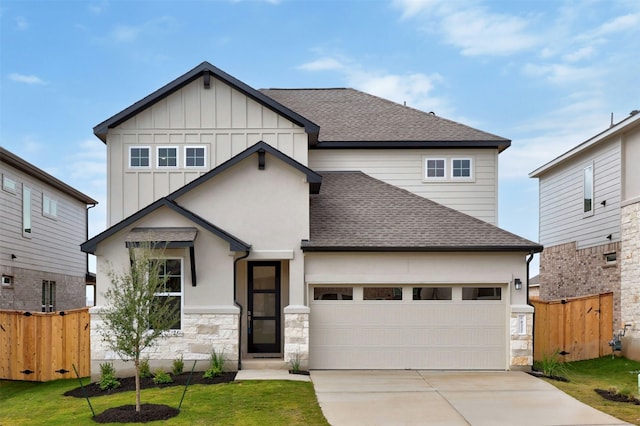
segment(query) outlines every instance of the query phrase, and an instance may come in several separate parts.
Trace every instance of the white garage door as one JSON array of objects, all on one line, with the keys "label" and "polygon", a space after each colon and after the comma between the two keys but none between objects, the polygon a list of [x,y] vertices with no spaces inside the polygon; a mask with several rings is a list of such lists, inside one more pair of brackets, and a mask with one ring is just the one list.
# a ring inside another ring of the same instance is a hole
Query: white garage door
[{"label": "white garage door", "polygon": [[506,299],[506,289],[500,286],[445,286],[437,287],[415,286],[316,286],[310,288],[310,368],[317,369],[494,369],[503,370],[507,368],[508,318]]}]

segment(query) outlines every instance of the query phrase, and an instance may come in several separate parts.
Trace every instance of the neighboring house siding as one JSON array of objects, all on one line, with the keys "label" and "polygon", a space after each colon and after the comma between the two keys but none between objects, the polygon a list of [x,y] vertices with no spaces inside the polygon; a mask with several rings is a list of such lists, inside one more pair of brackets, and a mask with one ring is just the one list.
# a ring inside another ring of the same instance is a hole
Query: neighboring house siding
[{"label": "neighboring house siding", "polygon": [[[180,89],[113,129],[109,130],[107,146],[108,152],[108,226],[112,225],[158,199],[179,188],[259,141],[264,141],[303,164],[308,163],[308,140],[304,129],[281,116],[219,80],[212,78],[210,90],[203,87],[203,79],[200,78]],[[129,168],[129,151],[130,147],[150,147],[150,167]],[[177,147],[178,163],[176,167],[161,169],[157,167],[157,147]],[[200,168],[184,168],[185,147],[205,147],[205,166]]]},{"label": "neighboring house siding", "polygon": [[[309,155],[309,167],[319,172],[326,171],[346,171],[359,170],[371,176],[485,221],[497,226],[498,220],[497,204],[498,153],[494,150],[445,150],[439,149],[363,150],[342,149],[338,150],[310,150]],[[473,163],[473,179],[469,180],[452,181],[451,179],[430,181],[425,179],[424,161],[425,157],[450,159],[455,158],[471,158]]]},{"label": "neighboring house siding", "polygon": [[[1,173],[15,182],[15,194],[0,188],[0,203],[1,207],[0,224],[0,273],[13,277],[13,286],[0,288],[0,308],[5,309],[34,310],[39,311],[41,307],[42,280],[54,281],[56,285],[56,297],[55,310],[73,309],[85,306],[85,289],[86,255],[80,251],[80,245],[86,238],[86,204],[2,162]],[[23,186],[30,189],[31,209],[31,238],[23,237]],[[43,214],[43,194],[56,202],[57,215],[55,219],[47,217]]]},{"label": "neighboring house siding", "polygon": [[640,127],[630,131],[623,136],[624,145],[623,152],[623,162],[624,166],[623,173],[623,202],[636,202],[640,201],[640,169],[639,165],[640,157]]},{"label": "neighboring house siding", "polygon": [[[600,245],[620,240],[621,167],[621,140],[616,139],[581,155],[566,165],[555,169],[541,176],[539,185],[540,199],[540,243],[547,247],[576,241],[578,249]],[[586,216],[583,212],[583,170],[591,163],[594,167],[594,214]],[[609,240],[608,235],[613,236]],[[602,204],[605,200],[607,205]]]}]

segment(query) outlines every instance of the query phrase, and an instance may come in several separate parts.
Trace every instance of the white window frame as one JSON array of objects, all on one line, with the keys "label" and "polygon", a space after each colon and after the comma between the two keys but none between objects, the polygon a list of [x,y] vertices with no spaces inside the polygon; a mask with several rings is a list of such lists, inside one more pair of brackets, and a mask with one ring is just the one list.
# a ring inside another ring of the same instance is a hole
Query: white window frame
[{"label": "white window frame", "polygon": [[[203,169],[207,167],[207,147],[203,145],[190,145],[184,147],[184,167],[190,169]],[[190,149],[203,149],[203,164],[202,166],[194,165],[196,166],[191,166],[187,165],[187,150]]]},{"label": "white window frame", "polygon": [[22,233],[23,237],[28,238],[32,238],[32,208],[31,189],[23,184],[22,197]]},{"label": "white window frame", "polygon": [[[451,168],[450,166],[451,174],[451,179],[454,180],[472,180],[474,177],[474,169],[473,158],[469,157],[453,157],[450,159],[451,163]],[[453,162],[457,160],[468,161],[469,161],[469,176],[454,176],[454,169]]]},{"label": "white window frame", "polygon": [[17,182],[14,180],[10,178],[5,174],[3,174],[2,179],[2,189],[7,192],[13,194],[17,194]]},{"label": "white window frame", "polygon": [[[582,179],[583,183],[582,198],[581,196],[582,201],[583,217],[589,217],[594,215],[595,205],[595,168],[593,162],[583,168]],[[591,204],[589,210],[586,210],[586,205],[587,195],[590,195]],[[587,194],[587,191],[589,191],[587,177],[590,176],[590,194]]]},{"label": "white window frame", "polygon": [[[179,150],[177,146],[160,146],[156,147],[156,168],[161,169],[176,169],[180,166]],[[163,149],[174,149],[175,151],[175,166],[171,165],[172,166],[164,165],[160,165],[161,156],[160,155],[160,150]]]},{"label": "white window frame", "polygon": [[[424,170],[423,175],[424,175],[424,179],[428,181],[432,181],[436,180],[438,181],[447,180],[448,166],[447,168],[448,163],[447,158],[443,157],[423,157]],[[428,163],[430,161],[442,161],[444,170],[443,171],[443,176],[428,176],[428,170],[429,172]]]},{"label": "white window frame", "polygon": [[[152,160],[152,151],[150,146],[129,146],[128,152],[129,154],[128,165],[130,169],[149,169],[151,168]],[[148,153],[148,165],[146,166],[132,165],[132,150],[135,149],[147,149]]]},{"label": "white window frame", "polygon": [[52,197],[44,193],[42,195],[42,213],[45,217],[56,220],[58,216],[58,202]]},{"label": "white window frame", "polygon": [[170,256],[166,257],[156,257],[150,260],[162,261],[173,260],[180,260],[180,292],[163,292],[155,293],[154,296],[161,297],[173,297],[180,296],[180,329],[172,329],[168,330],[168,334],[179,332],[181,332],[184,321],[184,281],[185,283],[184,268],[185,263],[184,261],[184,257],[179,257]]}]

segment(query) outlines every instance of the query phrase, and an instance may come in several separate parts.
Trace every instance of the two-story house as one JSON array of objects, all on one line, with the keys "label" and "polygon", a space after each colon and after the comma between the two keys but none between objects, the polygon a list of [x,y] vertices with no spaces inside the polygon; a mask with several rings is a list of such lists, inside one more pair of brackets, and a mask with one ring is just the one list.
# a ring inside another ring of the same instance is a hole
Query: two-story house
[{"label": "two-story house", "polygon": [[80,245],[88,238],[88,208],[98,204],[95,200],[55,178],[4,148],[0,147],[0,174],[1,178],[0,201],[0,271],[2,278],[0,286],[0,309],[48,312],[86,307],[85,290],[88,273],[87,255],[80,250]]},{"label": "two-story house", "polygon": [[[623,354],[640,359],[640,343],[633,342],[640,331],[640,240],[640,170],[637,165],[640,160],[640,115],[635,110],[629,117],[587,140],[530,173],[530,177],[539,179],[539,238],[545,248],[540,261],[540,297],[545,300],[612,292],[614,296],[614,330],[624,329],[625,324],[631,324],[631,329],[627,328],[627,344],[623,345]],[[626,351],[631,348],[635,354]]]},{"label": "two-story house", "polygon": [[[508,369],[532,364],[532,307],[527,304],[528,261],[542,246],[497,228],[498,154],[510,145],[510,140],[352,89],[279,89],[257,90],[205,62],[95,127],[93,132],[108,148],[108,229],[82,245],[82,249],[97,256],[98,305],[92,309],[92,330],[99,328],[103,290],[110,285],[105,265],[128,265],[128,249],[148,241],[165,247],[164,260],[172,285],[157,297],[173,297],[181,308],[173,333],[150,356],[151,362],[168,363],[176,357],[206,361],[212,349],[223,351],[233,368],[242,368],[242,362],[257,358],[275,358],[284,363],[298,356],[308,368],[357,368]],[[113,357],[92,331],[93,365]]]}]

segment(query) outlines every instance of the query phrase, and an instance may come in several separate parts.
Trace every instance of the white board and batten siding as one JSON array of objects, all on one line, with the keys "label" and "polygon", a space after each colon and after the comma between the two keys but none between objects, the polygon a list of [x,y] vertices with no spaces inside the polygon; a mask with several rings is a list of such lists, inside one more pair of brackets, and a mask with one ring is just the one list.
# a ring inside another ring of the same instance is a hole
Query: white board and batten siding
[{"label": "white board and batten siding", "polygon": [[[260,141],[264,141],[285,154],[306,165],[308,161],[308,139],[304,129],[221,81],[212,77],[210,89],[204,89],[203,79],[199,78],[149,107],[115,128],[109,130],[107,138],[108,160],[108,226],[114,224],[160,198],[181,187]],[[188,146],[205,147],[206,165],[202,168],[184,168],[184,148]],[[156,168],[156,147],[177,147],[178,157],[178,166],[174,168]],[[151,147],[150,168],[129,168],[129,151],[129,147]]]},{"label": "white board and batten siding", "polygon": [[[15,182],[15,192],[4,191],[0,178],[0,204],[1,208],[0,223],[1,236],[0,241],[0,256],[3,260],[0,266],[9,265],[13,267],[67,275],[84,277],[86,272],[86,255],[80,251],[80,244],[86,240],[86,204],[67,194],[5,163],[0,163],[0,174],[7,177]],[[31,238],[23,236],[23,187],[30,188],[31,208]],[[43,193],[57,203],[57,216],[53,218],[43,215]],[[13,260],[11,254],[16,255]]]},{"label": "white board and batten siding", "polygon": [[[540,217],[540,243],[546,246],[551,246],[576,241],[578,249],[614,242],[620,240],[621,171],[621,140],[617,138],[607,143],[594,147],[562,165],[553,169],[539,177]],[[583,211],[583,183],[584,169],[590,165],[594,166],[594,198],[593,203],[594,211],[592,215],[586,215]],[[611,234],[611,240],[606,238]]]},{"label": "white board and batten siding", "polygon": [[[409,191],[492,224],[498,225],[498,154],[496,150],[485,150],[477,149],[461,150],[430,149],[362,150],[340,149],[342,150],[309,150],[309,167],[316,171],[361,171],[375,178]],[[473,179],[454,181],[450,179],[429,181],[424,178],[424,158],[471,158],[473,165]]]}]

